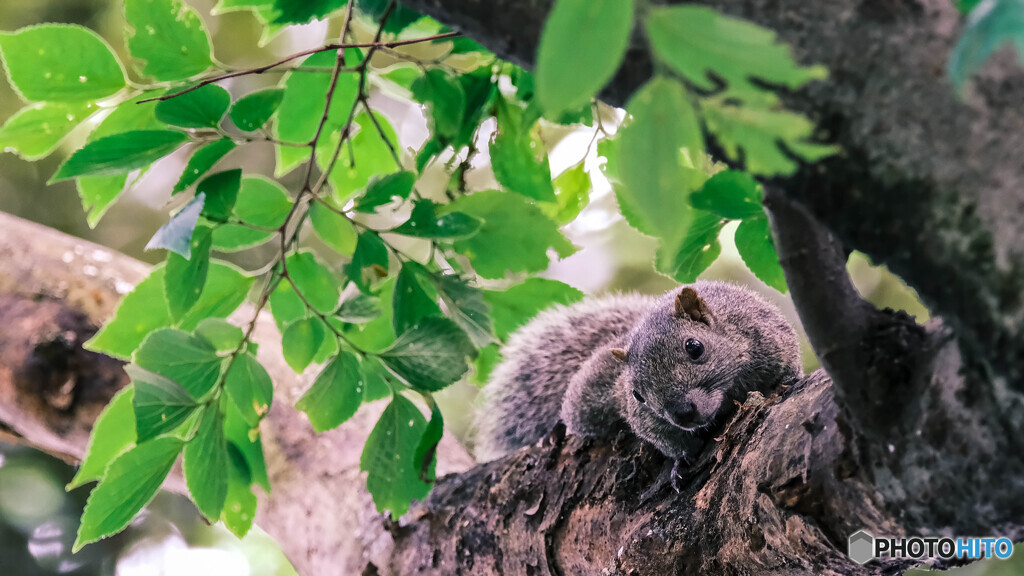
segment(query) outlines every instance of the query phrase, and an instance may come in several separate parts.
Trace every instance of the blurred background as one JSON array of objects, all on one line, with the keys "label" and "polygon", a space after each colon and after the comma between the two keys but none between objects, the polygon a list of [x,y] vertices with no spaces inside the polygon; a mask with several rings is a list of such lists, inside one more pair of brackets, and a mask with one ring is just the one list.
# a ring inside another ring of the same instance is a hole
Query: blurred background
[{"label": "blurred background", "polygon": [[[89,486],[67,493],[63,490],[74,470],[65,463],[29,449],[0,444],[0,576],[86,575],[281,576],[295,573],[269,537],[256,528],[241,542],[220,526],[207,526],[186,498],[163,492],[126,532],[71,555],[70,550]],[[84,134],[73,134],[56,153],[43,161],[29,162],[0,151],[0,210],[118,250],[149,263],[162,259],[163,252],[145,252],[142,248],[167,217],[170,188],[188,159],[180,153],[158,164],[110,209],[94,230],[89,228],[73,182],[44,184],[68,152],[83,141]],[[656,242],[637,233],[622,220],[607,182],[599,175],[600,160],[592,149],[585,161],[595,180],[590,205],[563,231],[581,250],[567,259],[554,263],[544,276],[571,284],[589,295],[626,291],[662,293],[676,283],[654,272],[652,264]],[[324,22],[294,27],[257,49],[264,28],[248,11],[209,16],[214,0],[187,0],[200,12],[212,37],[218,61],[236,68],[250,67],[322,43],[331,30]],[[0,4],[0,30],[8,31],[43,22],[77,23],[90,28],[104,36],[125,61],[119,1],[110,0],[3,0]],[[848,266],[856,285],[867,299],[879,306],[906,310],[923,322],[930,316],[913,291],[884,269],[872,265],[865,257],[854,253]],[[744,266],[731,242],[735,223],[722,232],[723,252],[717,262],[701,277],[744,283],[760,291],[799,325],[790,299],[759,282]],[[378,89],[372,97],[375,107],[390,119],[406,150],[417,149],[427,138],[427,122],[418,108]],[[579,162],[587,153],[593,130],[548,126],[541,135],[552,151],[551,164],[554,175]],[[467,438],[477,387],[462,382],[439,394],[447,424],[459,438]],[[223,162],[252,173],[271,173],[275,156],[270,144],[250,144],[235,151]],[[981,563],[958,572],[964,576],[1024,574],[1024,562]],[[236,79],[222,85],[236,96],[278,81],[280,74]],[[23,105],[6,81],[0,81],[0,119],[7,118]],[[488,188],[493,181],[483,154],[466,180],[476,189]],[[264,256],[257,249],[228,257],[245,268],[256,269]],[[819,367],[815,356],[803,339],[805,371]],[[295,174],[280,180],[293,191]],[[438,172],[436,185],[444,187],[445,177]]]}]

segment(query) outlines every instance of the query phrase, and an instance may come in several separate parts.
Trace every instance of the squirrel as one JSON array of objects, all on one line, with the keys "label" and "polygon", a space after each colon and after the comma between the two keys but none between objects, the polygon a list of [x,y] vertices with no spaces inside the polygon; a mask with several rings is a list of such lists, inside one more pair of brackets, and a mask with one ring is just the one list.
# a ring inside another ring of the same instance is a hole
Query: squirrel
[{"label": "squirrel", "polygon": [[476,420],[478,460],[491,460],[548,436],[560,419],[569,433],[607,439],[624,426],[675,461],[671,477],[674,487],[681,463],[688,465],[752,390],[767,395],[778,386],[796,380],[802,373],[797,333],[776,308],[749,289],[725,282],[699,281],[659,296],[619,295],[589,300],[544,311],[511,336],[502,351],[504,357],[484,388],[484,404]]}]

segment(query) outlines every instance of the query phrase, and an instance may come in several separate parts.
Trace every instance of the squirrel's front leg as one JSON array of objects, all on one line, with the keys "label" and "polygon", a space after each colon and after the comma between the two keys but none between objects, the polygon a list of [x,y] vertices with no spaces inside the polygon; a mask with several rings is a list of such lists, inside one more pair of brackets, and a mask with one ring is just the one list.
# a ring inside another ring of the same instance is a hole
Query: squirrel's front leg
[{"label": "squirrel's front leg", "polygon": [[612,355],[612,349],[621,348],[622,342],[617,341],[608,345],[598,348],[571,379],[563,399],[560,416],[570,434],[595,437],[610,437],[619,427],[623,421],[623,417],[616,403],[614,388],[616,380],[621,372],[623,364]]},{"label": "squirrel's front leg", "polygon": [[681,468],[691,466],[705,445],[705,441],[697,436],[690,436],[680,443],[679,450],[675,454],[675,460],[670,475],[670,483],[677,494],[682,490],[679,481],[683,479]]}]

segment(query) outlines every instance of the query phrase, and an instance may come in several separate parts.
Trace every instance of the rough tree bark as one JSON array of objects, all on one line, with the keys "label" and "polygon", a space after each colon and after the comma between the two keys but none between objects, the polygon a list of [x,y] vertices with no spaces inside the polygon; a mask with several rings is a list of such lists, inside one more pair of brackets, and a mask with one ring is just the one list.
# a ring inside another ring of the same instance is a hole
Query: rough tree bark
[{"label": "rough tree bark", "polygon": [[[555,436],[547,443],[439,480],[431,496],[397,525],[375,518],[359,481],[353,448],[367,433],[368,417],[318,439],[287,405],[297,388],[287,378],[266,430],[274,490],[258,521],[280,540],[303,573],[644,574],[847,574],[899,572],[905,564],[881,561],[860,568],[845,559],[845,536],[862,526],[878,534],[1000,535],[1024,539],[1024,410],[1020,410],[1024,365],[1024,226],[1024,166],[1016,156],[1024,147],[1024,75],[1008,58],[998,58],[984,72],[965,101],[958,100],[942,71],[959,29],[956,11],[946,0],[831,2],[722,0],[714,6],[778,31],[804,62],[828,65],[832,77],[785,99],[819,122],[821,137],[841,145],[841,154],[766,185],[776,242],[801,318],[826,368],[770,399],[750,399],[718,441],[698,459],[678,496],[666,483],[668,466],[659,455],[630,437],[606,446]],[[5,220],[0,229],[0,314],[4,326],[19,318],[30,331],[6,331],[0,342],[0,418],[10,434],[71,458],[80,455],[95,402],[121,381],[108,362],[82,353],[76,344],[110,309],[114,296],[81,265],[31,286],[18,275],[38,276],[11,261],[40,257]],[[466,32],[502,56],[529,65],[550,0],[410,0],[406,3]],[[842,265],[849,248],[860,250],[899,273],[941,319],[923,327],[899,313],[868,308],[850,287]],[[604,97],[616,105],[651,74],[649,60],[639,39]],[[118,258],[96,267],[133,283],[141,272]],[[464,452],[448,444],[438,459],[467,466]],[[60,282],[88,286],[84,296],[65,291]]]}]

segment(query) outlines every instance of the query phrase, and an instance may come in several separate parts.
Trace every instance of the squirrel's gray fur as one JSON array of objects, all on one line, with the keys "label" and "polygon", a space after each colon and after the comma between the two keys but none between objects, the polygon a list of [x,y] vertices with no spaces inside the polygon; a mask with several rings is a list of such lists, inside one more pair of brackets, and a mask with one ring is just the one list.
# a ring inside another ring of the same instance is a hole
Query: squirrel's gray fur
[{"label": "squirrel's gray fur", "polygon": [[[495,369],[484,391],[485,399],[477,419],[477,458],[488,461],[548,436],[560,418],[569,433],[606,438],[624,426],[678,462],[691,459],[751,390],[767,394],[779,385],[793,380],[801,374],[798,340],[793,329],[777,309],[749,289],[728,283],[703,281],[675,289],[660,297],[625,295],[586,300],[574,305],[547,310],[512,335],[503,350],[504,359]],[[685,348],[690,338],[703,344],[703,353],[695,361]]]}]

